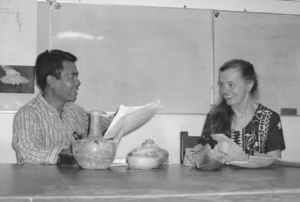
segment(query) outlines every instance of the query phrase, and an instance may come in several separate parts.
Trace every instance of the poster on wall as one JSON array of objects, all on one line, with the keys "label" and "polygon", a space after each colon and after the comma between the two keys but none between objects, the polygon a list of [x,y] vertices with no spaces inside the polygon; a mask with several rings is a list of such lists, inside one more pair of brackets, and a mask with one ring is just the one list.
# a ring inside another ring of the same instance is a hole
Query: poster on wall
[{"label": "poster on wall", "polygon": [[35,84],[35,72],[34,65],[37,55],[36,51],[37,47],[37,0],[0,0],[0,113],[16,112],[20,107],[27,103],[36,96],[37,91]]},{"label": "poster on wall", "polygon": [[35,74],[34,67],[32,66],[0,66],[0,93],[34,93]]}]

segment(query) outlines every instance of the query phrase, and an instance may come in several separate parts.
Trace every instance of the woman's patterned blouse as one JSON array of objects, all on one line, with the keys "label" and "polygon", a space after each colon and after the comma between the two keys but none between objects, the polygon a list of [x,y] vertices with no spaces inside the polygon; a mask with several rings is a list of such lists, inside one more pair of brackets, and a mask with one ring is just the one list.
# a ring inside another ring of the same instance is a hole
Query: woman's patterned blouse
[{"label": "woman's patterned blouse", "polygon": [[[231,136],[230,138],[237,144],[242,147],[245,152],[250,155],[254,155],[254,152],[265,153],[276,150],[285,150],[285,145],[280,117],[277,113],[260,104],[259,104],[252,118],[248,124],[244,128],[240,130],[232,130]],[[211,129],[211,125],[210,121],[210,117],[208,114],[206,121],[201,137],[205,139],[209,138]],[[213,132],[210,134],[214,134]]]}]

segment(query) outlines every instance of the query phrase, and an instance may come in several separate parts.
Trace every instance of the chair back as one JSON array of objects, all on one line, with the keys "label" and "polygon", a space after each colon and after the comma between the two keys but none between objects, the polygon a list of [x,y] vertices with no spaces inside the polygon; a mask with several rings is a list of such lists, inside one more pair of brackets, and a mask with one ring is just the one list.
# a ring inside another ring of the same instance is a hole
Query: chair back
[{"label": "chair back", "polygon": [[200,138],[200,136],[189,136],[187,131],[183,131],[181,132],[180,133],[180,164],[183,164],[183,162],[185,154],[185,149],[188,148],[192,148],[196,146],[199,142]]}]

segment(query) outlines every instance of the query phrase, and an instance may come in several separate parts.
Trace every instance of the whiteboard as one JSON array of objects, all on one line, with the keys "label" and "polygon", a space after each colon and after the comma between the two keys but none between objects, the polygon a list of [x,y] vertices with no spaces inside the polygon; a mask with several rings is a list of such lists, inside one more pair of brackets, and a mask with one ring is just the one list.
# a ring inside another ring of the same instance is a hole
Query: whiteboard
[{"label": "whiteboard", "polygon": [[82,83],[80,87],[77,103],[87,109],[101,109],[107,111],[115,111],[121,103],[126,106],[136,106],[160,100],[164,106],[162,113],[208,113],[211,98],[212,62],[212,16],[211,11],[182,9],[125,6],[114,6],[61,3],[59,9],[52,8],[52,48],[71,52],[78,57],[77,67],[79,72],[79,78]]},{"label": "whiteboard", "polygon": [[259,102],[279,113],[281,108],[297,108],[299,113],[300,107],[300,20],[300,16],[286,15],[231,12],[220,12],[219,16],[214,18],[214,38],[215,42],[214,57],[215,64],[214,87],[214,97],[216,102],[218,95],[218,90],[217,86],[218,72],[219,67],[227,60],[238,58],[246,60],[253,64],[258,75],[259,81],[259,89],[260,97]]}]

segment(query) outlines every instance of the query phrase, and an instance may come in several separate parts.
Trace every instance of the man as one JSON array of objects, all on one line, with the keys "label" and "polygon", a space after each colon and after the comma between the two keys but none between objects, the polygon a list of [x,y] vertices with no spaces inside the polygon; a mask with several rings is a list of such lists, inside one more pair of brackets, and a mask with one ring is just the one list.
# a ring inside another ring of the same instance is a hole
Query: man
[{"label": "man", "polygon": [[[87,136],[88,133],[89,119],[88,113],[82,108],[74,103],[78,94],[79,87],[81,83],[78,78],[78,72],[75,63],[78,59],[70,53],[58,50],[51,50],[40,54],[37,59],[36,64],[36,74],[37,84],[42,92],[27,104],[20,108],[15,117],[14,123],[13,146],[16,151],[18,163],[51,164],[56,164],[58,160],[58,155],[62,150],[69,149],[74,139],[73,134]],[[111,118],[102,122],[102,129],[106,130]]]}]

